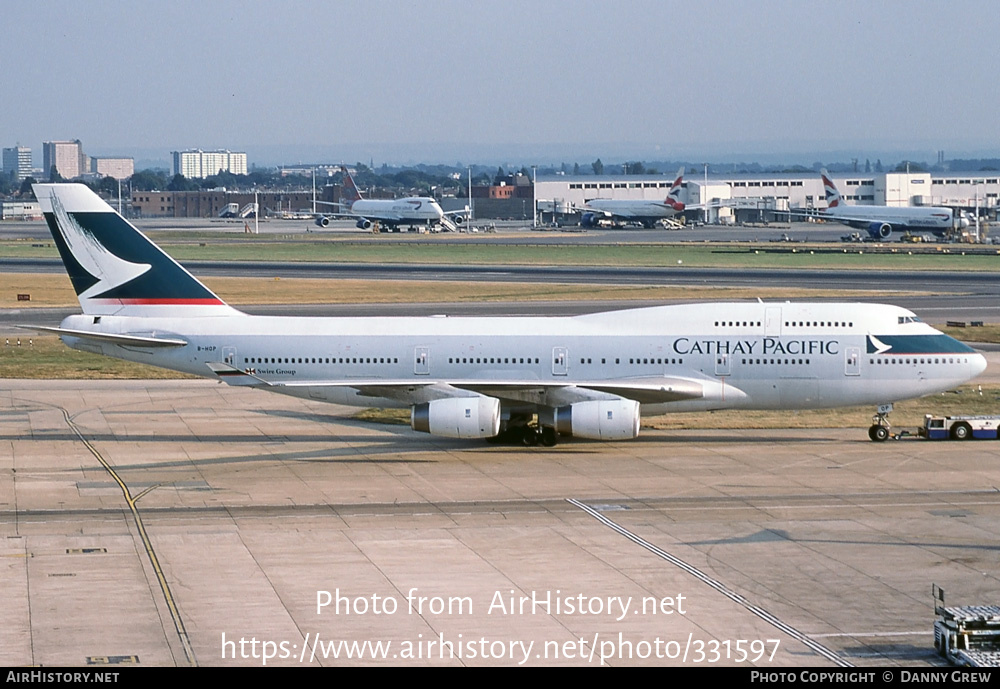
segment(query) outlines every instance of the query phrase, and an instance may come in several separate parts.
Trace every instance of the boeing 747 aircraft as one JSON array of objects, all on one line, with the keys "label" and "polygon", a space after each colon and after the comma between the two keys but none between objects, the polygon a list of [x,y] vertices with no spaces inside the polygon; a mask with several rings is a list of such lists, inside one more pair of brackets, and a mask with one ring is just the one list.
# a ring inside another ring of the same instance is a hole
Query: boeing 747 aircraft
[{"label": "boeing 747 aircraft", "polygon": [[452,231],[458,231],[457,224],[463,222],[468,211],[444,211],[436,199],[429,197],[408,197],[396,199],[364,199],[346,167],[343,167],[345,198],[350,209],[348,213],[338,213],[324,214],[316,218],[316,224],[322,227],[328,227],[330,217],[347,217],[357,219],[356,226],[360,229],[369,229],[376,223],[394,229],[404,225],[412,226],[439,227]]},{"label": "boeing 747 aircraft", "polygon": [[[86,187],[78,184],[40,184],[33,187],[84,312],[67,318],[57,327],[35,327],[56,334],[70,347],[283,394],[348,405],[409,407],[414,430],[455,438],[507,438],[527,444],[555,444],[559,435],[601,440],[629,439],[639,435],[640,414],[723,409],[799,409],[887,403],[950,389],[975,377],[986,368],[983,355],[922,322],[911,312],[894,306],[853,303],[707,303],[634,309],[570,317],[283,317],[247,315],[227,305]],[[871,426],[873,440],[889,435],[881,422]]]}]

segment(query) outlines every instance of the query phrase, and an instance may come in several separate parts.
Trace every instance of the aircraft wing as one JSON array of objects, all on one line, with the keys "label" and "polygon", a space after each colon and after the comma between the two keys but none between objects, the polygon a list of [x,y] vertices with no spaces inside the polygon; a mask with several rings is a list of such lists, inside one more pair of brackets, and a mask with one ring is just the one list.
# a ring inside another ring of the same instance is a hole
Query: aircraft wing
[{"label": "aircraft wing", "polygon": [[315,219],[326,218],[360,219],[360,215],[348,212],[318,212],[312,215]]},{"label": "aircraft wing", "polygon": [[228,384],[244,386],[263,386],[273,388],[353,388],[359,396],[389,399],[408,404],[419,404],[438,399],[470,397],[481,395],[497,398],[507,402],[536,404],[557,407],[584,401],[621,398],[633,400],[643,404],[657,404],[698,399],[705,397],[735,399],[744,395],[736,388],[725,385],[713,379],[675,376],[627,379],[616,381],[575,382],[571,384],[554,381],[524,380],[504,381],[435,381],[364,379],[297,382],[293,381],[272,382],[259,377],[253,369],[242,370],[220,362],[210,362],[208,367]]},{"label": "aircraft wing", "polygon": [[926,217],[908,218],[903,214],[887,217],[874,217],[860,212],[856,215],[832,214],[821,212],[812,212],[792,210],[777,211],[773,213],[793,215],[800,217],[812,218],[845,223],[872,223],[887,224],[897,226],[910,226],[919,225],[926,222],[925,228],[930,230],[939,229],[946,223],[950,222],[952,218],[946,216],[945,210],[941,212],[940,219],[941,225],[930,224],[932,220],[936,221],[935,217]]},{"label": "aircraft wing", "polygon": [[358,219],[360,216],[350,211],[350,206],[347,204],[332,202],[314,201],[318,205],[330,206],[339,210],[332,210],[328,212],[316,212],[312,214],[317,221],[326,218]]},{"label": "aircraft wing", "polygon": [[600,215],[606,218],[610,218],[614,216],[611,212],[597,208],[593,208],[585,205],[583,206],[577,206],[573,205],[571,210],[582,213],[590,213],[596,215]]},{"label": "aircraft wing", "polygon": [[710,387],[715,385],[714,381],[702,381],[678,377],[628,379],[620,381],[580,382],[569,384],[535,381],[492,384],[488,382],[479,382],[467,385],[456,383],[459,387],[492,397],[519,402],[528,402],[555,407],[586,401],[621,398],[629,399],[645,404],[664,403],[703,398],[706,392],[705,382]]},{"label": "aircraft wing", "polygon": [[336,202],[332,202],[318,201],[318,200],[314,202],[318,205],[323,205],[332,206],[340,208],[350,208],[349,204],[347,204]]},{"label": "aircraft wing", "polygon": [[784,215],[795,216],[801,218],[837,222],[874,222],[878,221],[877,219],[860,215],[856,216],[832,215],[827,213],[821,209],[812,210],[800,209],[790,209],[786,210],[770,209],[763,210],[779,215]]}]

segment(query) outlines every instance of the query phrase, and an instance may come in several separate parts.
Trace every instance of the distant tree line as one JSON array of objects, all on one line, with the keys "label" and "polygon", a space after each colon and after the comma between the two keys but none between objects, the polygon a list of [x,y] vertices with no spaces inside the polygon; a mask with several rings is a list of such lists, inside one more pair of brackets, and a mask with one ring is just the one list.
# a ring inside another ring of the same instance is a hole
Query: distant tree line
[{"label": "distant tree line", "polygon": [[[415,194],[442,197],[467,195],[470,166],[461,163],[392,167],[384,164],[378,169],[357,161],[352,167],[356,171],[355,180],[362,189],[376,189],[396,195]],[[810,165],[767,165],[755,162],[726,162],[709,164],[709,172],[716,174],[762,174],[773,173],[808,174],[826,168],[834,173],[881,173],[886,170],[920,172],[971,172],[1000,171],[1000,158],[955,159],[932,164],[915,160],[884,164],[881,160],[855,158],[848,162],[815,162]],[[142,169],[123,184],[133,191],[193,191],[223,188],[234,190],[302,191],[313,187],[312,175],[283,175],[279,169],[256,169],[245,176],[224,172],[202,179],[190,179],[178,174],[172,176],[164,169]],[[558,165],[539,165],[536,169],[538,176],[565,175],[660,175],[665,169],[669,173],[683,165],[690,173],[703,170],[704,162],[669,160],[652,161],[632,160],[607,164],[599,157],[592,162],[563,162]],[[533,177],[530,167],[499,166],[496,170],[482,165],[471,165],[473,186],[508,183],[518,174]],[[34,198],[31,189],[34,177],[18,183],[11,173],[0,173],[0,197]],[[106,197],[117,197],[118,181],[107,177],[85,183]],[[317,184],[342,184],[342,173],[316,180]],[[52,168],[47,181],[66,181]]]}]

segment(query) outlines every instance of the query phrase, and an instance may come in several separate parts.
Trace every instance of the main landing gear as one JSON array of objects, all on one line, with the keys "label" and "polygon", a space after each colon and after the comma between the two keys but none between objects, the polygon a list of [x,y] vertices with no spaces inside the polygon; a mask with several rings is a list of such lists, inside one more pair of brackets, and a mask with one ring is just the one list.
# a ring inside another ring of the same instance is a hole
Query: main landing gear
[{"label": "main landing gear", "polygon": [[882,442],[888,439],[891,435],[890,431],[891,425],[888,419],[888,415],[892,410],[892,404],[885,404],[878,407],[876,413],[872,418],[872,424],[868,430],[868,434],[870,439],[875,442]]},{"label": "main landing gear", "polygon": [[540,444],[546,447],[554,447],[558,441],[558,435],[555,428],[549,426],[539,427],[531,423],[531,417],[517,416],[512,416],[498,435],[487,439],[490,444],[508,444],[521,445],[527,447],[533,447]]}]

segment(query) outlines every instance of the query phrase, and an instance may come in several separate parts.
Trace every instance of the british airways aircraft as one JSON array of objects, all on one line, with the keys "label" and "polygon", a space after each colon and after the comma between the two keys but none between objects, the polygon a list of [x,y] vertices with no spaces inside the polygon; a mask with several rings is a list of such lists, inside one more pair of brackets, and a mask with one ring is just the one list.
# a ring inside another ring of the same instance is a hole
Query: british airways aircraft
[{"label": "british airways aircraft", "polygon": [[637,222],[648,228],[652,228],[658,221],[671,218],[684,211],[687,206],[679,200],[683,182],[684,168],[680,167],[664,201],[633,199],[613,199],[597,198],[587,201],[581,209],[581,225],[585,227],[595,227],[601,219],[617,221]]},{"label": "british airways aircraft", "polygon": [[910,231],[931,232],[937,235],[943,235],[957,228],[968,228],[970,223],[967,217],[956,216],[952,209],[947,207],[929,207],[870,205],[847,205],[826,169],[822,169],[821,174],[826,200],[828,205],[826,210],[813,213],[796,213],[801,215],[834,220],[858,229],[867,231],[872,238],[878,240],[888,240],[894,231]]},{"label": "british airways aircraft", "polygon": [[[226,304],[82,184],[40,184],[33,187],[84,312],[68,317],[57,327],[34,326],[57,334],[70,347],[269,391],[346,405],[410,407],[412,429],[450,438],[508,439],[519,443],[554,445],[560,435],[600,440],[630,439],[639,435],[640,414],[728,409],[799,409],[887,403],[951,389],[983,372],[986,359],[969,347],[921,322],[912,312],[894,306],[853,303],[710,303],[642,308],[570,317],[284,317],[247,315]],[[869,433],[874,441],[889,436],[881,415]]]},{"label": "british airways aircraft", "polygon": [[364,199],[355,182],[346,167],[342,167],[344,178],[345,201],[349,204],[349,212],[324,214],[318,216],[315,221],[318,226],[327,227],[331,217],[344,217],[356,219],[356,226],[360,229],[370,229],[376,222],[390,228],[397,228],[402,225],[440,227],[450,231],[458,231],[457,225],[464,221],[467,211],[444,211],[436,199],[429,197],[408,197],[396,199]]}]

